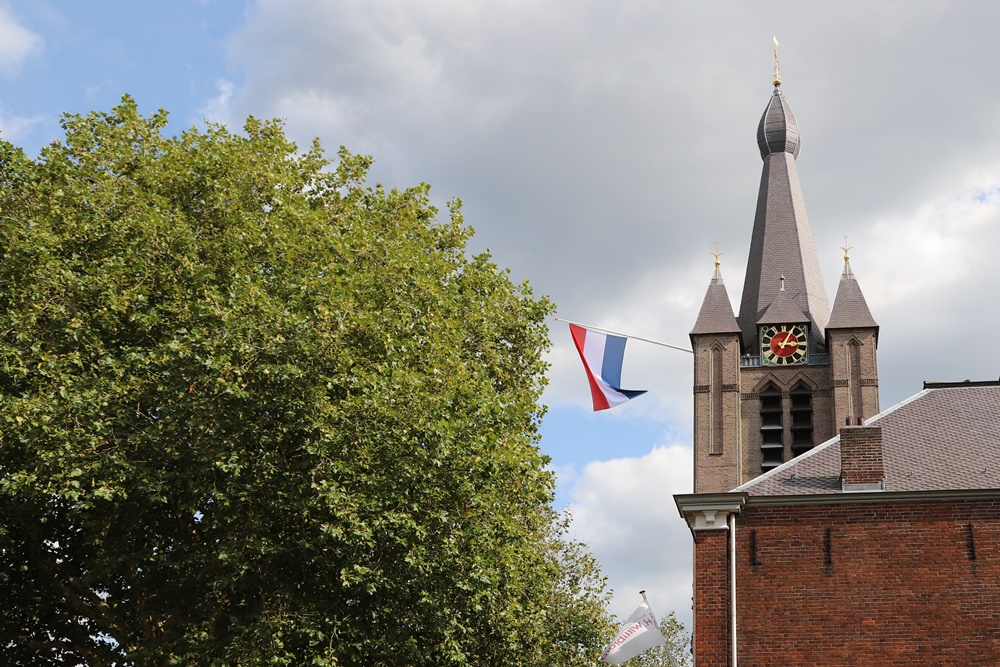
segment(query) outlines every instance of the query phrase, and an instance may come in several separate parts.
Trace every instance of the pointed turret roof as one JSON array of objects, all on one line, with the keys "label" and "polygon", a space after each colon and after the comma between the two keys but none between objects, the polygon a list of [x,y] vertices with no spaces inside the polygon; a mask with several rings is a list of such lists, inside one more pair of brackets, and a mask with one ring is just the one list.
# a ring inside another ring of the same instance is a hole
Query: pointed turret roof
[{"label": "pointed turret roof", "polygon": [[845,254],[845,268],[839,284],[830,319],[826,328],[844,329],[849,328],[879,328],[871,314],[858,282],[851,270],[848,258]]},{"label": "pointed turret roof", "polygon": [[780,89],[777,85],[758,126],[758,144],[764,162],[745,281],[738,319],[746,348],[753,347],[757,337],[756,328],[764,315],[775,316],[768,311],[778,295],[780,287],[777,276],[785,276],[789,287],[787,297],[804,317],[797,320],[810,323],[810,343],[816,349],[825,349],[825,332],[830,310],[808,219],[795,161],[800,145],[798,125]]},{"label": "pointed turret roof", "polygon": [[707,291],[695,325],[689,335],[706,334],[739,333],[740,329],[734,316],[730,300],[719,270],[718,260],[715,275],[711,281]]},{"label": "pointed turret roof", "polygon": [[777,294],[762,316],[758,320],[758,324],[777,324],[786,323],[790,324],[801,323],[810,321],[799,305],[797,295],[785,289],[785,280],[783,276],[779,279],[781,286]]}]

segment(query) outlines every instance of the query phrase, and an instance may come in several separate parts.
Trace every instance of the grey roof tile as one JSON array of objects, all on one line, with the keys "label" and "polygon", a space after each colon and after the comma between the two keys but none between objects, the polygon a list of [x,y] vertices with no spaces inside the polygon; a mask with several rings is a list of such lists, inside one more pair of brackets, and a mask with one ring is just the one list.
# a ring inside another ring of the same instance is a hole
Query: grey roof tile
[{"label": "grey roof tile", "polygon": [[758,320],[757,324],[772,324],[809,322],[810,318],[805,315],[800,305],[799,294],[784,289],[780,289],[770,304]]},{"label": "grey roof tile", "polygon": [[736,321],[726,287],[721,279],[713,279],[708,288],[700,311],[694,327],[690,333],[691,335],[702,334],[731,333],[740,333],[740,328]]},{"label": "grey roof tile", "polygon": [[[982,383],[982,385],[954,386],[928,389],[868,420],[868,424],[881,426],[883,439],[883,462],[886,478],[885,491],[896,492],[962,490],[1000,488],[1000,383]],[[840,493],[840,440],[838,436],[738,488],[752,496],[774,496]]]},{"label": "grey roof tile", "polygon": [[839,284],[827,328],[862,328],[879,327],[872,316],[858,282],[847,264]]},{"label": "grey roof tile", "polygon": [[776,86],[758,125],[757,138],[758,144],[762,157],[779,152],[786,152],[797,158],[800,148],[800,139],[796,120],[787,102],[781,93],[780,88]]}]

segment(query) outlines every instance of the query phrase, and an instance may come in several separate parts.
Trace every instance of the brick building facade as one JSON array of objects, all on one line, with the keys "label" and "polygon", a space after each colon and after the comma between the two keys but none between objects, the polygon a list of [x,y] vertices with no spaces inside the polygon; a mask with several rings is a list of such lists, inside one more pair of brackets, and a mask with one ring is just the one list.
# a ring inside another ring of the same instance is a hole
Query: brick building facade
[{"label": "brick building facade", "polygon": [[1000,382],[928,383],[920,394],[879,413],[877,358],[878,331],[845,252],[843,272],[831,310],[827,304],[795,164],[800,144],[797,125],[777,83],[757,130],[764,165],[740,311],[735,317],[717,263],[691,338],[694,352],[694,493],[674,496],[694,541],[694,667],[1000,665]]},{"label": "brick building facade", "polygon": [[681,495],[674,497],[692,532],[694,543],[694,654],[696,667],[791,667],[1000,665],[1000,456],[1000,382],[974,383],[929,384],[923,392],[873,418],[868,425],[845,427],[838,437],[730,492]]}]

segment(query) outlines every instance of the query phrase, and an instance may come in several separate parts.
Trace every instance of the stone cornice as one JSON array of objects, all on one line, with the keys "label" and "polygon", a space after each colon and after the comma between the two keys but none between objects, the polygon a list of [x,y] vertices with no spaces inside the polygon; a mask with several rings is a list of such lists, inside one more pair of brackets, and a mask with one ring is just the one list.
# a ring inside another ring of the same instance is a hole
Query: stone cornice
[{"label": "stone cornice", "polygon": [[728,515],[742,513],[744,507],[787,506],[816,506],[845,504],[966,501],[985,500],[1000,500],[1000,489],[965,489],[961,490],[945,490],[894,492],[883,491],[777,496],[751,496],[744,492],[737,492],[705,494],[678,494],[674,496],[675,503],[681,516],[686,520],[692,532],[702,530],[728,530]]},{"label": "stone cornice", "polygon": [[678,494],[673,497],[681,515],[687,522],[691,531],[700,530],[728,530],[728,518],[730,514],[740,513],[748,498],[747,493],[731,493],[699,494]]},{"label": "stone cornice", "polygon": [[745,503],[746,507],[761,506],[793,506],[849,504],[907,502],[989,500],[1000,500],[1000,489],[964,489],[960,490],[940,490],[897,492],[883,491],[822,494],[775,496],[748,496]]}]

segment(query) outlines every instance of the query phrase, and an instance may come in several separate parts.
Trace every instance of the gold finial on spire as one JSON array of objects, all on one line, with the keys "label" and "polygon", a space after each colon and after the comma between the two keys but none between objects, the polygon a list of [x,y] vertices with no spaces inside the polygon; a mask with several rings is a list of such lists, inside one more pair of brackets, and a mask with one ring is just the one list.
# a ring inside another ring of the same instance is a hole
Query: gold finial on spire
[{"label": "gold finial on spire", "polygon": [[844,241],[845,239],[845,245],[839,248],[845,252],[844,258],[845,262],[849,260],[849,252],[854,246],[847,246],[848,238],[845,234]]},{"label": "gold finial on spire", "polygon": [[716,241],[715,244],[716,251],[708,254],[714,255],[715,261],[715,274],[713,278],[714,281],[718,281],[721,280],[720,266],[721,264],[720,259],[719,259],[724,253],[718,251],[718,241]]},{"label": "gold finial on spire", "polygon": [[842,276],[852,276],[852,273],[849,262],[849,253],[853,246],[848,246],[847,241],[848,237],[844,235],[845,245],[839,248],[844,251],[844,257],[845,265],[844,270]]},{"label": "gold finial on spire", "polygon": [[773,83],[775,87],[781,86],[781,79],[779,63],[779,59],[778,52],[779,42],[775,36],[773,37],[774,51],[774,58],[775,62],[774,71],[774,79]]}]

